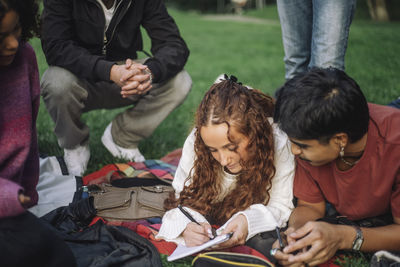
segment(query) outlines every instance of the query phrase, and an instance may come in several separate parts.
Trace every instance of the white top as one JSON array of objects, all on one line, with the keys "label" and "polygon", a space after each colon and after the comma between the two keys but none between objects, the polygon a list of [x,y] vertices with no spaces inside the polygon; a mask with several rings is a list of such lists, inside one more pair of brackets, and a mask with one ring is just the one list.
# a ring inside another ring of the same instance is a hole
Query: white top
[{"label": "white top", "polygon": [[97,1],[101,6],[104,12],[105,18],[105,27],[104,32],[106,32],[110,23],[111,20],[113,16],[115,11],[116,3],[118,1],[115,1],[110,9],[107,9],[107,8],[102,1],[103,0],[97,0]]},{"label": "white top", "polygon": [[[235,214],[222,226],[216,231],[219,235],[230,221],[238,215],[242,214],[246,217],[248,224],[248,235],[246,241],[255,235],[262,232],[274,230],[276,226],[283,227],[285,226],[294,207],[292,202],[293,196],[293,180],[295,169],[295,164],[294,157],[290,150],[290,145],[286,134],[281,131],[276,124],[272,124],[274,138],[275,154],[274,161],[276,172],[272,180],[272,186],[270,190],[270,199],[267,205],[259,204],[254,204],[245,210]],[[183,237],[181,235],[190,221],[177,207],[165,213],[162,220],[162,225],[156,238],[164,239],[179,244],[185,244]],[[195,138],[193,129],[185,141],[181,158],[172,184],[178,197],[184,186],[185,179],[187,178],[195,160],[194,143]],[[236,175],[229,174],[224,172],[223,186],[225,190],[221,195],[225,195],[233,188],[236,181]],[[184,208],[200,223],[207,222],[206,218],[199,213],[187,207]],[[190,184],[190,178],[185,184]]]}]

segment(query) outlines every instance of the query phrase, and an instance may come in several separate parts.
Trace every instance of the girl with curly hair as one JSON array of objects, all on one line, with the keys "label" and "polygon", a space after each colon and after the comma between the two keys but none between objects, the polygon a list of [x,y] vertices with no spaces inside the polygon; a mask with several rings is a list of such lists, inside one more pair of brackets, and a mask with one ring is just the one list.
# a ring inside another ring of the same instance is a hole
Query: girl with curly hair
[{"label": "girl with curly hair", "polygon": [[0,0],[0,140],[0,250],[2,254],[0,261],[0,266],[75,266],[75,261],[72,253],[65,243],[60,239],[39,219],[27,210],[38,202],[38,194],[36,190],[39,174],[39,159],[37,142],[36,123],[40,100],[40,91],[38,67],[34,50],[27,42],[30,38],[38,34],[38,4],[33,0]]},{"label": "girl with curly hair", "polygon": [[[218,234],[233,232],[232,238],[220,245],[220,249],[243,244],[249,245],[267,256],[275,238],[275,228],[285,226],[293,207],[292,200],[292,185],[295,165],[287,137],[272,121],[274,102],[272,98],[255,89],[250,89],[236,82],[236,77],[227,78],[214,84],[206,94],[197,109],[194,128],[185,142],[181,159],[173,183],[176,194],[166,201],[166,206],[171,209],[164,215],[162,224],[158,237],[188,246],[200,245],[211,238],[211,224],[222,225],[217,231]],[[201,225],[191,222],[176,206],[181,205]]]},{"label": "girl with curly hair", "polygon": [[2,21],[0,35],[0,66],[4,67],[12,63],[16,55],[17,51],[24,51],[32,48],[26,42],[34,36],[39,36],[39,8],[37,3],[31,0],[27,1],[15,0],[0,0],[0,21]]}]

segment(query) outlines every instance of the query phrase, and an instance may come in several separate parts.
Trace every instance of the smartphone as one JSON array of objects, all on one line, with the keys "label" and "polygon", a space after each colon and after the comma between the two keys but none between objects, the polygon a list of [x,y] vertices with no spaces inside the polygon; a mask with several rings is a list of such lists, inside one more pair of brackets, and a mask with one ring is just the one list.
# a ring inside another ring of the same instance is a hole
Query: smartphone
[{"label": "smartphone", "polygon": [[276,232],[277,234],[280,247],[281,250],[288,245],[287,240],[286,234],[283,232],[281,232],[279,227],[276,227]]},{"label": "smartphone", "polygon": [[[287,237],[285,233],[280,231],[279,227],[276,227],[276,231],[278,238],[281,251],[282,250],[288,245]],[[295,255],[301,250],[297,250],[292,253],[294,255]]]}]

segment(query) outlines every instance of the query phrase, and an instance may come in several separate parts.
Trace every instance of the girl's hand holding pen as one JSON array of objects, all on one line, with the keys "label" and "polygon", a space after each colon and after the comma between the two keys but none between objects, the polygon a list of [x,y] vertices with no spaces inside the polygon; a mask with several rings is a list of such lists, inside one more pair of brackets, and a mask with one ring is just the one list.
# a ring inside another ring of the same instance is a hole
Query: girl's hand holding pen
[{"label": "girl's hand holding pen", "polygon": [[191,222],[186,226],[186,228],[182,234],[183,237],[185,241],[185,243],[187,247],[196,246],[200,245],[210,240],[212,237],[210,230],[211,230],[211,225],[205,222],[198,224]]},{"label": "girl's hand holding pen", "polygon": [[178,205],[178,209],[191,221],[186,227],[186,228],[182,234],[183,237],[185,241],[186,246],[190,247],[191,246],[197,246],[202,244],[210,240],[211,239],[215,238],[216,234],[215,229],[212,228],[211,225],[205,222],[201,223],[197,222],[191,215],[188,211],[187,211],[180,205]]}]

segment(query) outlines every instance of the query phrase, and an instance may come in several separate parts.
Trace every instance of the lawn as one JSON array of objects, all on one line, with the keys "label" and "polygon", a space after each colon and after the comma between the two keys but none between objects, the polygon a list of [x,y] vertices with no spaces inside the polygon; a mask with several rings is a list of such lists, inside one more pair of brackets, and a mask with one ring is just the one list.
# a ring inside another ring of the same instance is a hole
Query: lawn
[{"label": "lawn", "polygon": [[[270,94],[274,92],[284,81],[283,49],[279,22],[275,13],[269,9],[248,14],[261,18],[265,15],[268,19],[263,21],[249,21],[219,20],[201,15],[195,12],[184,12],[170,9],[170,14],[174,17],[191,51],[189,59],[185,68],[191,75],[193,82],[192,90],[185,102],[168,117],[157,129],[151,137],[140,143],[139,148],[147,159],[157,159],[169,152],[182,146],[185,139],[193,122],[193,114],[202,97],[218,75],[222,73],[233,74],[242,82]],[[400,58],[398,54],[400,50],[400,23],[375,23],[364,20],[357,20],[357,16],[351,28],[346,59],[346,72],[357,81],[370,102],[385,104],[400,96]],[[100,139],[105,127],[123,108],[116,110],[96,110],[83,115],[83,120],[90,126],[90,141],[91,157],[88,168],[88,172],[95,171],[105,164],[121,161],[112,157],[110,153],[102,146]],[[58,147],[56,139],[52,131],[54,126],[42,102],[37,123],[40,152],[50,155],[62,155],[62,150]],[[45,71],[47,65],[41,49],[39,40],[35,39],[31,41],[36,51],[41,75]],[[149,41],[145,39],[145,50],[149,51]]]}]

